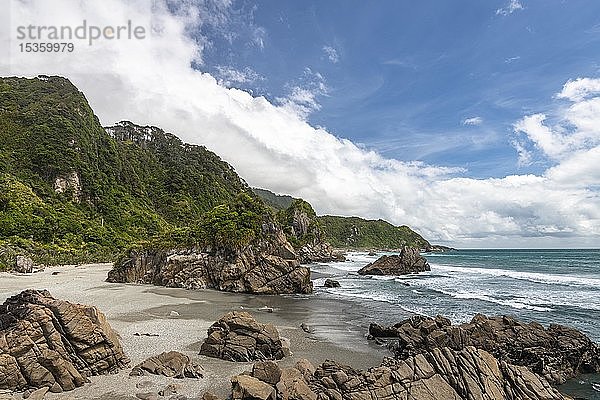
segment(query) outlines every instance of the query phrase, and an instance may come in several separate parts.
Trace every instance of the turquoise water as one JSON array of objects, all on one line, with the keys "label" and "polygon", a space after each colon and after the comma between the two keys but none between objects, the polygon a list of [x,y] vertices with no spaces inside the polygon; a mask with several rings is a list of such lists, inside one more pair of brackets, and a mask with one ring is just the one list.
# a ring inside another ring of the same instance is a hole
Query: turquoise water
[{"label": "turquoise water", "polygon": [[[365,325],[367,321],[389,324],[398,322],[412,313],[434,316],[440,314],[450,318],[455,323],[470,321],[477,312],[492,315],[511,315],[523,321],[537,321],[545,325],[556,323],[574,327],[584,332],[596,342],[600,342],[600,249],[592,250],[463,250],[444,253],[425,254],[431,266],[431,271],[402,277],[370,277],[360,276],[355,272],[384,253],[369,257],[366,253],[350,253],[346,262],[313,265],[313,270],[333,277],[341,283],[342,288],[326,289],[321,287],[325,277],[315,280],[316,295],[353,299],[370,310],[370,315],[365,315]],[[570,383],[566,392],[585,398],[596,399],[600,397],[598,392],[593,390],[591,383],[600,381],[599,375]]]}]

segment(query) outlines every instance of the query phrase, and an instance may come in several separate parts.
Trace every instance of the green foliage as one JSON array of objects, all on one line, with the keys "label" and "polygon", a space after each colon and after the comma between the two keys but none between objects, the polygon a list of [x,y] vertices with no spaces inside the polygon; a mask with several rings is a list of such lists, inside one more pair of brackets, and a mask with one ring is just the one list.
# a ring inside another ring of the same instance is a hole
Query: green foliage
[{"label": "green foliage", "polygon": [[[290,243],[297,249],[309,244],[315,244],[321,241],[323,237],[322,229],[316,214],[310,203],[302,199],[293,199],[289,207],[278,212],[278,220],[283,227]],[[302,226],[304,226],[305,230],[301,230]]]},{"label": "green foliage", "polygon": [[[199,225],[203,214],[217,206],[233,201],[239,193],[250,191],[247,185],[228,164],[202,146],[185,144],[176,137],[157,128],[137,126],[129,122],[123,122],[106,130],[102,127],[82,94],[68,80],[58,77],[46,77],[42,79],[0,78],[0,240],[6,248],[20,249],[33,256],[49,260],[54,255],[58,262],[64,262],[70,253],[73,260],[85,259],[85,254],[112,254],[137,242],[162,241],[191,240],[190,227]],[[79,186],[71,182],[63,193],[56,193],[54,186],[57,178],[73,177],[79,180]],[[20,247],[14,243],[27,239],[26,246]]]},{"label": "green foliage", "polygon": [[412,230],[407,226],[401,226],[397,227],[383,220],[367,220],[357,217],[321,216],[319,220],[324,231],[326,240],[336,247],[363,249],[398,249],[405,246],[424,248],[430,247],[430,243],[420,235]]},{"label": "green foliage", "polygon": [[230,204],[226,204],[217,206],[203,215],[199,224],[195,231],[195,235],[197,242],[208,245],[222,247],[231,247],[238,248],[246,245],[259,236],[262,232],[262,225],[269,222],[267,218],[271,215],[262,201],[251,197],[247,193],[242,193]]},{"label": "green foliage", "polygon": [[291,206],[293,201],[296,199],[288,195],[278,195],[266,189],[252,188],[252,191],[257,195],[269,206],[276,210],[284,210]]}]

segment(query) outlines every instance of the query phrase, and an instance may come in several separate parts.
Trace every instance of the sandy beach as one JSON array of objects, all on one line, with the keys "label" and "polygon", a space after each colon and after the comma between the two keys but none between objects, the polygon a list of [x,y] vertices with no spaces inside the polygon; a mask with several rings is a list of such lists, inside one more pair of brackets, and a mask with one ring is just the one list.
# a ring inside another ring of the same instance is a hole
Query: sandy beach
[{"label": "sandy beach", "polygon": [[[316,365],[329,358],[361,369],[378,365],[388,350],[370,344],[364,339],[365,327],[357,323],[366,312],[354,303],[311,296],[262,296],[228,293],[211,290],[193,291],[144,285],[106,283],[105,278],[112,264],[89,264],[91,265],[50,267],[36,274],[0,273],[0,301],[29,288],[48,289],[54,297],[72,302],[97,306],[107,317],[112,326],[121,336],[124,349],[131,360],[131,366],[159,352],[174,350],[181,351],[199,362],[205,368],[205,378],[200,380],[187,379],[183,380],[153,376],[129,377],[130,370],[126,369],[115,375],[92,377],[90,383],[71,392],[46,395],[47,399],[135,399],[135,393],[158,391],[171,382],[181,385],[178,393],[191,397],[200,396],[207,390],[224,397],[230,392],[230,377],[250,368],[252,364],[228,362],[197,355],[206,334],[207,327],[228,311],[243,309],[251,313],[260,322],[272,322],[277,326],[281,335],[290,339],[293,356],[280,361],[281,366],[293,365],[299,358],[307,358]],[[20,393],[0,395],[0,398],[14,399],[23,397]],[[309,334],[300,329],[303,322],[315,331]],[[270,313],[265,307],[273,308]]]}]

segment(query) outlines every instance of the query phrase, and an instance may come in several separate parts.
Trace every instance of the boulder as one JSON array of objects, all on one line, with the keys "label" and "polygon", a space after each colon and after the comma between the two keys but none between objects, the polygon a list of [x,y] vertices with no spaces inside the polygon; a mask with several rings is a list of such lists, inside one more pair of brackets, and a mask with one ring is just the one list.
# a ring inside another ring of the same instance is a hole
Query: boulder
[{"label": "boulder", "polygon": [[232,400],[276,400],[276,391],[272,386],[259,380],[260,379],[245,375],[239,375],[231,378],[232,388]]},{"label": "boulder", "polygon": [[600,350],[587,336],[575,329],[555,324],[545,328],[537,323],[523,323],[511,317],[487,317],[478,313],[470,323],[452,326],[448,319],[441,317],[432,318],[421,316],[415,316],[388,328],[383,328],[377,325],[371,325],[370,332],[371,337],[393,337],[398,338],[392,344],[397,357],[401,359],[445,347],[457,350],[470,346],[485,350],[493,355],[501,361],[520,366],[528,367],[532,371],[543,376],[552,384],[561,384],[579,374],[600,372]]},{"label": "boulder", "polygon": [[6,300],[0,307],[0,389],[8,389],[18,391],[47,387],[52,393],[72,390],[85,384],[88,376],[112,373],[126,366],[129,362],[122,349],[118,336],[109,325],[103,313],[94,307],[71,303],[53,298],[48,291],[27,290]]},{"label": "boulder", "polygon": [[248,312],[233,311],[225,315],[208,329],[208,336],[201,346],[200,354],[211,357],[240,362],[275,360],[284,358],[289,352],[274,325],[258,323]]},{"label": "boulder", "polygon": [[269,384],[274,385],[278,383],[281,377],[282,372],[280,367],[276,363],[272,361],[261,362],[255,363],[252,369],[252,376],[264,382]]},{"label": "boulder", "polygon": [[339,281],[331,279],[326,279],[324,283],[324,287],[329,288],[337,288],[341,287]]},{"label": "boulder", "polygon": [[398,255],[383,256],[372,263],[370,263],[357,272],[361,275],[403,275],[427,271],[429,271],[430,267],[426,259],[419,254],[419,248],[404,247]]},{"label": "boulder", "polygon": [[176,351],[164,352],[156,356],[152,356],[134,367],[129,376],[141,376],[147,374],[162,375],[167,377],[180,378],[203,378],[203,370],[201,366],[191,360],[188,356]]},{"label": "boulder", "polygon": [[15,266],[15,271],[21,273],[29,273],[33,272],[33,270],[34,264],[32,259],[26,256],[18,255],[17,257],[16,255]]},{"label": "boulder", "polygon": [[310,277],[310,269],[300,265],[298,257],[282,231],[272,227],[272,232],[265,235],[266,239],[258,240],[251,244],[238,249],[199,249],[193,248],[181,250],[148,249],[144,250],[134,250],[116,262],[114,267],[108,274],[107,282],[120,282],[143,283],[194,290],[210,288],[222,291],[267,294],[311,293],[313,289]]}]

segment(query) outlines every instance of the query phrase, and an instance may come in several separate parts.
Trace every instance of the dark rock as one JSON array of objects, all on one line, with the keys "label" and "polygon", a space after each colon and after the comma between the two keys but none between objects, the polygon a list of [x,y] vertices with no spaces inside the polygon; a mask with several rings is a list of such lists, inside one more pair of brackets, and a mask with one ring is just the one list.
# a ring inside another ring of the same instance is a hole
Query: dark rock
[{"label": "dark rock", "polygon": [[314,329],[308,325],[304,323],[301,323],[300,327],[304,332],[312,334],[313,332],[314,334]]},{"label": "dark rock", "polygon": [[115,263],[115,267],[109,272],[107,282],[121,282],[144,283],[162,286],[183,288],[193,290],[209,288],[225,291],[264,294],[299,293],[312,293],[312,285],[309,268],[300,266],[297,255],[281,230],[271,226],[272,230],[266,239],[238,249],[208,249],[204,250],[190,249],[177,251],[155,250],[131,251],[128,256]]},{"label": "dark rock", "polygon": [[203,370],[201,366],[191,360],[188,356],[176,351],[169,352],[164,352],[158,355],[149,358],[137,365],[131,371],[130,376],[141,376],[147,373],[177,378],[203,378]]},{"label": "dark rock", "polygon": [[324,283],[324,287],[331,288],[337,288],[341,287],[339,281],[331,279],[326,279]]},{"label": "dark rock", "polygon": [[421,353],[430,352],[434,349],[447,347],[458,351],[467,346],[473,346],[487,351],[503,362],[527,367],[532,371],[543,376],[552,384],[561,384],[579,374],[600,372],[600,350],[587,336],[573,328],[552,324],[547,329],[537,323],[522,323],[510,317],[487,317],[478,313],[470,323],[452,326],[446,318],[440,317],[432,318],[420,316],[413,317],[388,328],[384,328],[371,326],[370,331],[371,336],[388,337],[392,335],[398,338],[395,351],[397,356],[402,359]]},{"label": "dark rock", "polygon": [[430,270],[430,266],[425,258],[421,256],[418,249],[409,247],[404,247],[401,251],[399,255],[383,256],[374,262],[367,265],[357,272],[362,275],[402,275],[421,272]]},{"label": "dark rock", "polygon": [[247,312],[234,311],[225,315],[208,329],[208,336],[201,346],[200,354],[211,357],[240,362],[275,360],[284,358],[289,351],[274,325],[270,324],[262,324],[258,322]]},{"label": "dark rock", "polygon": [[47,387],[52,393],[72,390],[85,384],[89,376],[116,372],[130,362],[124,354],[117,335],[109,325],[103,313],[94,307],[71,303],[53,298],[48,291],[27,290],[6,300],[0,308],[0,389],[8,389],[18,391]]},{"label": "dark rock", "polygon": [[29,273],[33,272],[33,270],[34,264],[32,259],[26,256],[18,255],[17,257],[16,255],[15,266],[15,271],[21,273]]},{"label": "dark rock", "polygon": [[54,271],[50,274],[54,276],[59,274],[59,271]]}]

